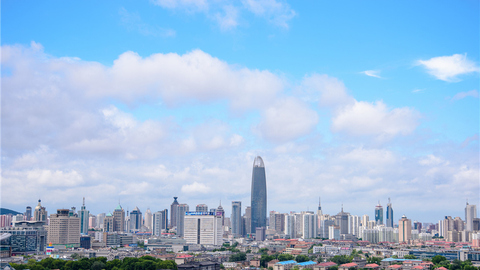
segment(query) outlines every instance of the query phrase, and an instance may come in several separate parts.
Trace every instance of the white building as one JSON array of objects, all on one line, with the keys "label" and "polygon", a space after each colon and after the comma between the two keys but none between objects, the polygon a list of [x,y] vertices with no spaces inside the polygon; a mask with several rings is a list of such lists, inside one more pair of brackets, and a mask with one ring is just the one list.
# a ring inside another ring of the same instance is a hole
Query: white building
[{"label": "white building", "polygon": [[186,212],[184,219],[184,238],[187,244],[215,245],[222,245],[223,240],[222,238],[223,234],[222,227],[222,217],[218,216],[213,213],[197,212]]}]

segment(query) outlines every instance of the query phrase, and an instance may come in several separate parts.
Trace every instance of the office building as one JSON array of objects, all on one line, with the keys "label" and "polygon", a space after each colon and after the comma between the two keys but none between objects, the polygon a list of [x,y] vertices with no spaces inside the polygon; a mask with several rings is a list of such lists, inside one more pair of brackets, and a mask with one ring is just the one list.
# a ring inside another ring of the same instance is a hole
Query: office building
[{"label": "office building", "polygon": [[302,233],[302,237],[305,239],[309,239],[317,237],[317,217],[315,214],[311,213],[305,213],[303,216]]},{"label": "office building", "polygon": [[465,230],[468,231],[473,231],[473,221],[476,217],[477,219],[477,214],[476,205],[471,205],[467,203],[465,209]]},{"label": "office building", "polygon": [[340,212],[335,216],[335,225],[338,226],[339,230],[340,230],[340,234],[348,234],[349,232],[349,213],[343,211],[343,204]]},{"label": "office building", "polygon": [[[36,253],[41,253],[45,252],[47,240],[47,232],[44,227],[45,223],[42,221],[20,221],[15,224],[15,227],[6,227],[0,228],[0,235],[5,234],[11,234],[6,245],[11,247],[12,256],[23,255],[32,255]],[[4,244],[2,240],[2,245]]]},{"label": "office building", "polygon": [[135,207],[133,211],[130,214],[130,231],[139,231],[141,228],[143,224],[143,220],[142,213],[138,207]]},{"label": "office building", "polygon": [[206,204],[198,204],[196,207],[196,212],[209,212],[208,207]]},{"label": "office building", "polygon": [[147,231],[151,231],[153,227],[153,215],[150,209],[148,207],[147,209],[144,216],[144,225],[147,229]]},{"label": "office building", "polygon": [[377,206],[375,208],[375,221],[376,225],[382,225],[383,223],[383,208],[380,204],[380,201]]},{"label": "office building", "polygon": [[223,235],[221,220],[221,217],[211,213],[201,212],[185,212],[184,215],[184,238],[187,244],[215,245],[222,245],[223,241],[222,237]]},{"label": "office building", "polygon": [[118,232],[125,232],[125,212],[121,206],[120,204],[119,204],[113,213],[113,220],[114,222],[113,231]]},{"label": "office building", "polygon": [[386,227],[390,227],[393,228],[394,226],[394,221],[393,210],[392,205],[389,197],[386,211]]},{"label": "office building", "polygon": [[407,219],[405,215],[403,215],[401,219],[399,221],[399,225],[398,229],[399,233],[399,240],[398,238],[399,243],[408,243],[411,238],[412,224],[410,219]]},{"label": "office building", "polygon": [[169,210],[165,209],[162,211],[158,211],[153,214],[153,224],[152,233],[157,236],[161,235],[162,231],[163,231],[167,230],[168,222],[168,211]]},{"label": "office building", "polygon": [[176,216],[176,231],[178,236],[183,236],[184,234],[184,221],[185,213],[188,212],[189,212],[189,206],[186,204],[179,204],[175,206]]},{"label": "office building", "polygon": [[254,161],[253,166],[252,176],[251,197],[251,231],[255,232],[257,227],[267,227],[267,199],[266,176],[264,162],[260,156],[257,156]]},{"label": "office building", "polygon": [[252,233],[251,228],[251,207],[249,206],[247,206],[243,217],[242,219],[243,221],[242,225],[243,231],[243,235],[247,235]]},{"label": "office building", "polygon": [[47,221],[47,213],[46,208],[41,205],[41,201],[39,198],[38,203],[39,204],[35,207],[34,214],[34,221],[42,221],[46,223]]},{"label": "office building", "polygon": [[50,222],[48,228],[48,237],[47,241],[55,245],[62,245],[66,247],[80,247],[80,218],[76,214],[72,215],[69,215],[70,210],[66,209],[58,209],[56,214],[50,214]]},{"label": "office building", "polygon": [[106,216],[106,214],[104,213],[99,213],[101,214],[97,214],[96,219],[96,228],[104,229],[103,228],[104,224],[104,220]]},{"label": "office building", "polygon": [[26,220],[27,221],[31,221],[32,217],[32,209],[29,205],[28,207],[27,205],[25,214]]},{"label": "office building", "polygon": [[178,197],[173,197],[174,199],[173,203],[171,204],[170,211],[171,216],[170,219],[170,228],[176,227],[177,226],[176,221],[177,223],[177,206],[179,205],[178,200],[177,202]]},{"label": "office building", "polygon": [[286,238],[295,238],[296,236],[296,232],[295,227],[296,229],[295,220],[295,215],[293,214],[289,214],[285,216],[285,220],[284,225],[285,223],[285,229],[284,233]]},{"label": "office building", "polygon": [[231,223],[232,233],[234,237],[240,237],[242,234],[242,224],[241,205],[241,201],[232,201],[232,206]]},{"label": "office building", "polygon": [[89,212],[90,211],[86,210],[85,202],[85,198],[83,198],[83,203],[81,209],[78,213],[78,217],[80,218],[80,233],[86,235],[88,234],[89,224]]},{"label": "office building", "polygon": [[222,222],[222,226],[225,225],[224,222],[225,212],[222,206],[221,205],[221,201],[219,206],[216,210],[216,215],[221,217]]}]

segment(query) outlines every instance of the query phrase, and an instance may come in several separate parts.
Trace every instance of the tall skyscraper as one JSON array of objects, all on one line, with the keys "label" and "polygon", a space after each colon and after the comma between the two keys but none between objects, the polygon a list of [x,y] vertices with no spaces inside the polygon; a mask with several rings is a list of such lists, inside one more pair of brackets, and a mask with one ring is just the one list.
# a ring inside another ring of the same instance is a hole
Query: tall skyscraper
[{"label": "tall skyscraper", "polygon": [[322,208],[321,207],[321,200],[319,196],[319,203],[317,211],[317,215],[320,217],[321,216],[323,216]]},{"label": "tall skyscraper", "polygon": [[170,222],[170,228],[176,227],[178,225],[176,224],[177,220],[176,209],[179,204],[177,200],[178,197],[173,197],[174,199],[173,203],[171,204],[170,215],[171,213]]},{"label": "tall skyscraper", "polygon": [[242,220],[243,220],[242,225],[243,231],[243,235],[251,234],[252,233],[251,220],[251,207],[249,206],[247,206]]},{"label": "tall skyscraper", "polygon": [[208,207],[206,204],[200,204],[196,206],[196,212],[209,212]]},{"label": "tall skyscraper", "polygon": [[158,211],[153,214],[153,224],[152,233],[157,236],[161,235],[162,231],[162,230],[166,230],[168,225],[168,211],[169,210],[165,209],[162,211]]},{"label": "tall skyscraper", "polygon": [[77,214],[69,215],[69,209],[58,209],[56,214],[50,214],[50,223],[48,227],[47,241],[55,245],[68,245],[76,247],[80,247],[80,219]]},{"label": "tall skyscraper", "polygon": [[34,214],[34,221],[40,221],[47,222],[47,213],[46,208],[41,205],[41,201],[39,198],[38,203],[39,204],[35,207]]},{"label": "tall skyscraper", "polygon": [[394,224],[393,220],[394,220],[393,214],[393,210],[392,205],[389,197],[386,211],[386,227],[392,227],[392,229]]},{"label": "tall skyscraper", "polygon": [[343,204],[340,212],[335,216],[335,225],[339,227],[340,230],[340,234],[348,234],[349,232],[349,213],[343,211]]},{"label": "tall skyscraper", "polygon": [[266,178],[264,162],[260,156],[257,156],[254,161],[253,166],[252,178],[251,197],[251,232],[255,232],[257,227],[267,227],[267,199]]},{"label": "tall skyscraper", "polygon": [[130,214],[130,230],[135,231],[139,231],[141,228],[143,224],[143,220],[142,213],[138,207],[135,207],[133,211]]},{"label": "tall skyscraper", "polygon": [[125,232],[125,212],[121,205],[119,204],[113,213],[113,219],[114,223],[113,230],[119,232]]},{"label": "tall skyscraper", "polygon": [[148,207],[147,209],[144,216],[144,224],[146,228],[150,231],[152,230],[153,226],[153,217],[152,213]]},{"label": "tall skyscraper", "polygon": [[28,207],[27,205],[25,214],[26,220],[26,221],[30,221],[32,217],[32,209],[29,205]]},{"label": "tall skyscraper", "polygon": [[221,217],[222,225],[223,227],[224,223],[224,220],[225,212],[222,206],[221,205],[221,201],[220,204],[218,208],[216,210],[216,215]]},{"label": "tall skyscraper", "polygon": [[407,219],[405,215],[403,215],[401,219],[399,221],[399,225],[398,229],[399,235],[399,243],[407,242],[412,239],[411,238],[412,224],[410,219]]},{"label": "tall skyscraper", "polygon": [[83,198],[83,203],[81,207],[81,209],[78,213],[78,215],[80,219],[80,233],[86,235],[88,234],[89,224],[89,212],[90,211],[86,210],[85,202],[85,198]]},{"label": "tall skyscraper", "polygon": [[241,205],[241,201],[232,201],[232,213],[231,217],[232,229],[232,233],[234,237],[238,237],[242,235],[242,224]]},{"label": "tall skyscraper", "polygon": [[285,227],[284,231],[285,235],[289,238],[295,238],[296,236],[295,214],[289,214],[285,216],[284,229]]},{"label": "tall skyscraper", "polygon": [[100,228],[102,229],[104,225],[104,220],[106,216],[106,214],[104,213],[99,213],[101,214],[97,214],[96,223],[97,221],[96,226],[96,228]]},{"label": "tall skyscraper", "polygon": [[380,204],[380,201],[377,206],[375,208],[375,219],[376,225],[382,225],[383,223],[383,208]]},{"label": "tall skyscraper", "polygon": [[184,220],[184,238],[186,243],[190,244],[213,245],[221,245],[223,242],[222,236],[223,236],[221,216],[208,212],[186,212]]},{"label": "tall skyscraper", "polygon": [[473,231],[473,221],[476,217],[477,219],[477,214],[476,205],[471,205],[467,203],[465,209],[465,215],[466,231]]},{"label": "tall skyscraper", "polygon": [[188,212],[189,212],[189,206],[186,204],[178,204],[176,207],[175,212],[176,210],[176,221],[177,235],[179,236],[183,236],[184,234],[184,221],[185,213]]}]

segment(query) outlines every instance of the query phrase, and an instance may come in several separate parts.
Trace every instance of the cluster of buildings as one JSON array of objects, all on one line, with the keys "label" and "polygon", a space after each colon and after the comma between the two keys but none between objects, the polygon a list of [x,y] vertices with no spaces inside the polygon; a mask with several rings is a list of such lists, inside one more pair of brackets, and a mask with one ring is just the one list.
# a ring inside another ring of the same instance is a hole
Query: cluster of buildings
[{"label": "cluster of buildings", "polygon": [[[212,251],[227,242],[232,243],[236,242],[251,249],[254,242],[257,247],[265,243],[271,250],[294,254],[307,254],[313,244],[297,243],[293,245],[285,241],[289,239],[320,239],[334,243],[356,243],[356,245],[423,245],[427,243],[443,243],[445,247],[463,243],[475,249],[480,248],[480,220],[477,216],[476,206],[467,203],[465,210],[465,219],[447,216],[436,224],[413,221],[404,216],[396,221],[392,204],[389,199],[385,212],[380,202],[375,206],[374,219],[370,220],[368,215],[358,216],[345,212],[343,208],[335,215],[323,214],[320,200],[317,211],[308,211],[284,213],[270,211],[267,217],[267,196],[265,166],[261,157],[256,157],[253,164],[251,199],[250,206],[246,206],[242,213],[242,201],[232,201],[231,216],[227,217],[221,204],[215,208],[210,208],[204,204],[199,204],[193,209],[175,197],[169,209],[152,212],[149,208],[143,213],[137,206],[131,211],[125,211],[120,204],[111,212],[94,215],[87,210],[84,199],[81,208],[59,209],[49,215],[40,200],[34,209],[28,206],[24,214],[0,216],[1,256],[44,254],[51,252],[47,247],[54,250],[100,250],[111,247],[135,247],[139,242],[150,250],[169,252],[196,251]],[[350,251],[344,246],[328,246],[315,247],[312,252],[329,256],[335,254],[344,255]]]}]

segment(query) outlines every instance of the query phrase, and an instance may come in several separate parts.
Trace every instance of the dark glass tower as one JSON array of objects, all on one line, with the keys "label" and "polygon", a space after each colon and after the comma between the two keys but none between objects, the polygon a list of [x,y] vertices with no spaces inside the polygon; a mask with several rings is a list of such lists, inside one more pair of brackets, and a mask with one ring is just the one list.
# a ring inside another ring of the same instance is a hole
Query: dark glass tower
[{"label": "dark glass tower", "polygon": [[380,204],[380,201],[377,206],[375,208],[375,219],[376,225],[382,225],[383,223],[383,208]]},{"label": "dark glass tower", "polygon": [[267,200],[266,179],[265,168],[264,163],[261,157],[257,156],[254,161],[253,166],[252,178],[251,197],[251,232],[256,232],[256,227],[262,227],[266,228],[267,224],[266,222],[267,216]]},{"label": "dark glass tower", "polygon": [[392,205],[389,197],[389,201],[387,205],[386,214],[386,226],[388,227],[392,227],[392,229],[394,224],[393,221],[393,210]]}]

